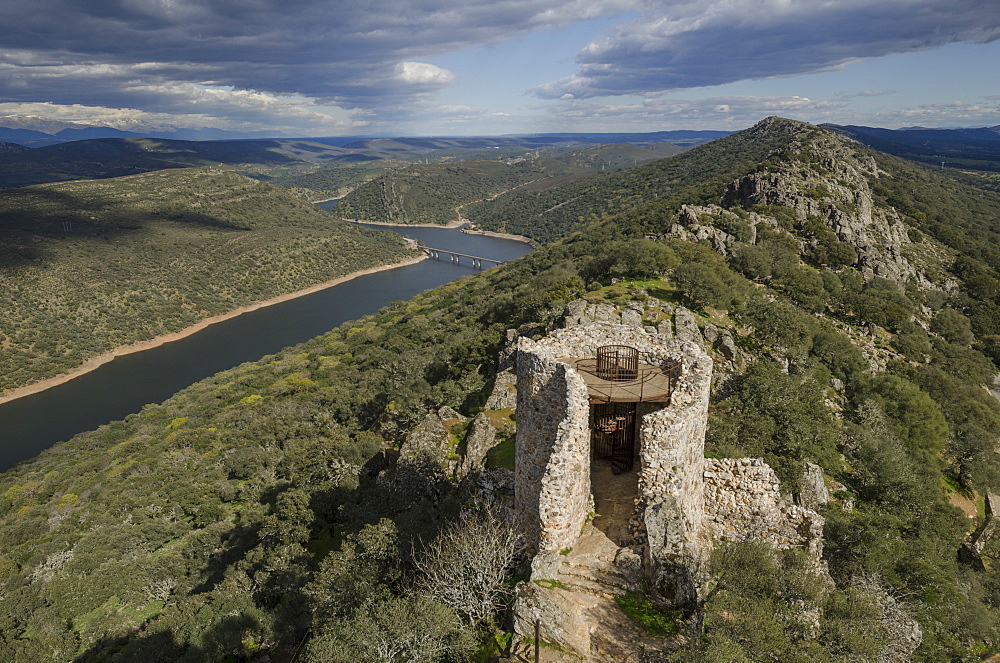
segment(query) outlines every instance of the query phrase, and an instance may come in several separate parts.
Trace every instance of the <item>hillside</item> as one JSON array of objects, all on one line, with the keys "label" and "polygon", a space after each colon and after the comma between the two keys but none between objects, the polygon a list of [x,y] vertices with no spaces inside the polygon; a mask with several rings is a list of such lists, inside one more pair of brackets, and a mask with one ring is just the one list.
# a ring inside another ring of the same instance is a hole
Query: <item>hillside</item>
[{"label": "hillside", "polygon": [[295,164],[308,164],[343,158],[355,153],[341,148],[303,140],[241,141],[187,141],[141,138],[102,138],[68,142],[22,151],[0,154],[0,188],[18,187],[50,182],[116,177],[169,168],[255,164],[273,166]]},{"label": "hillside", "polygon": [[1000,131],[997,127],[972,129],[934,129],[918,128],[894,130],[852,125],[845,126],[823,125],[830,129],[847,136],[875,149],[907,159],[947,168],[991,172],[1000,172]]},{"label": "hillside", "polygon": [[243,174],[290,190],[311,201],[342,197],[358,185],[379,175],[392,168],[403,166],[404,162],[355,154],[333,159],[331,163],[245,168],[238,170]]},{"label": "hillside", "polygon": [[681,203],[708,202],[716,197],[718,187],[752,169],[771,154],[783,139],[780,131],[762,132],[751,129],[704,145],[685,153],[638,167],[573,182],[554,180],[543,181],[464,208],[464,215],[481,229],[523,235],[542,241],[549,241],[637,206],[657,201],[668,207]]},{"label": "hillside", "polygon": [[419,223],[446,224],[459,221],[458,207],[546,177],[547,173],[539,164],[529,161],[510,165],[500,161],[467,161],[458,163],[434,164],[417,164],[392,170],[360,185],[340,200],[335,210],[338,216],[349,220],[404,224]]},{"label": "hillside", "polygon": [[74,369],[91,358],[118,347],[183,329],[203,319],[257,301],[296,291],[358,270],[396,261],[409,254],[398,237],[346,225],[279,188],[230,173],[205,169],[161,171],[123,178],[31,187],[0,192],[0,309],[0,390],[6,391]]},{"label": "hillside", "polygon": [[[508,191],[529,192],[560,187],[568,183],[589,180],[600,173],[614,171],[680,153],[684,148],[668,143],[656,143],[651,145],[609,144],[569,150],[549,147],[504,160],[472,159],[458,163],[428,164],[415,164],[382,175],[360,184],[339,202],[335,212],[345,219],[406,224],[411,223],[447,224],[457,222],[469,205],[475,208],[477,202],[491,199]],[[306,182],[318,182],[323,180],[311,179]],[[495,230],[491,225],[484,229]]]},{"label": "hillside", "polygon": [[[1000,198],[860,147],[831,132],[772,117],[748,130],[670,159],[542,192],[546,205],[576,206],[557,225],[536,214],[517,229],[542,237],[560,237],[527,257],[389,307],[301,345],[204,380],[130,418],[85,433],[0,476],[0,657],[12,661],[249,660],[298,658],[305,661],[460,660],[492,641],[503,617],[480,621],[453,594],[427,592],[425,545],[451,526],[472,494],[501,500],[509,487],[512,411],[490,397],[505,350],[517,336],[540,337],[588,306],[705,346],[715,363],[707,442],[712,457],[762,457],[775,468],[783,491],[803,500],[808,462],[833,498],[822,508],[825,571],[817,571],[795,550],[776,553],[751,540],[718,547],[711,561],[712,590],[702,603],[665,610],[654,586],[622,603],[671,662],[764,661],[974,661],[1000,652],[1000,541],[969,546],[970,534],[985,521],[984,496],[1000,490],[1000,403],[984,388],[998,371],[996,267],[989,244],[1000,223]],[[437,425],[445,471],[404,462],[429,429]],[[485,420],[496,426],[487,465],[458,480]],[[377,643],[395,651],[374,659]]]},{"label": "hillside", "polygon": [[[25,129],[0,130],[0,140],[30,146],[32,149],[0,150],[0,188],[18,187],[50,182],[115,177],[161,169],[203,166],[226,167],[267,175],[267,168],[276,168],[279,178],[294,168],[310,174],[321,164],[349,165],[380,161],[394,162],[447,161],[523,158],[533,150],[563,152],[614,140],[617,134],[512,136],[492,138],[400,138],[354,139],[348,138],[221,140],[180,140],[164,138],[137,137],[117,129],[91,128],[66,128],[59,133],[63,138]],[[620,139],[643,147],[637,153],[663,154],[659,134],[626,134]],[[682,132],[678,139],[699,143],[697,134],[714,132]],[[39,147],[36,134],[58,142],[45,141]]]},{"label": "hillside", "polygon": [[657,143],[645,145],[636,145],[625,143],[612,143],[603,145],[575,150],[552,157],[557,161],[576,167],[587,168],[603,171],[619,170],[674,155],[684,151],[684,147],[670,143]]}]

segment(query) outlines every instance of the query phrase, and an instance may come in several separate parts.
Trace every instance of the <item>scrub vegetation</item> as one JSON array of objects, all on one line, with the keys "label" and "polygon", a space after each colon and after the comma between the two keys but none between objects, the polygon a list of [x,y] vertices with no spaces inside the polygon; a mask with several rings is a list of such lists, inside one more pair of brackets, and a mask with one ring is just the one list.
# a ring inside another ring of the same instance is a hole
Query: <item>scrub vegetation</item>
[{"label": "scrub vegetation", "polygon": [[345,224],[283,190],[235,174],[208,169],[180,169],[114,179],[43,185],[0,192],[0,311],[0,390],[12,389],[74,369],[93,357],[118,347],[184,329],[205,318],[337,278],[351,272],[400,260],[411,254],[398,236]]},{"label": "scrub vegetation", "polygon": [[[800,553],[772,551],[752,541],[718,548],[712,561],[713,589],[693,614],[656,616],[656,606],[635,595],[629,610],[658,629],[683,631],[670,661],[892,661],[920,625],[915,661],[974,661],[1000,652],[1000,546],[994,540],[975,563],[959,553],[977,523],[948,502],[955,493],[977,498],[1000,487],[1000,404],[984,387],[998,371],[997,264],[989,246],[1000,219],[1000,197],[894,159],[877,156],[887,173],[876,204],[898,206],[913,232],[942,259],[925,263],[956,284],[951,292],[861,275],[842,246],[808,222],[777,225],[752,239],[728,220],[735,242],[725,256],[710,244],[668,235],[684,204],[717,202],[734,177],[804,157],[783,151],[793,139],[804,145],[827,134],[807,125],[778,120],[670,159],[520,200],[533,212],[495,228],[556,239],[526,257],[391,306],[295,347],[215,375],[127,418],[74,438],[0,476],[0,658],[13,661],[252,660],[297,656],[306,661],[462,661],[495,646],[502,613],[492,595],[467,606],[439,587],[438,561],[454,553],[452,542],[474,534],[455,523],[470,493],[446,479],[429,489],[394,480],[398,445],[429,410],[448,405],[469,416],[483,408],[508,328],[532,336],[561,321],[566,303],[580,297],[622,304],[651,297],[685,307],[733,335],[742,355],[732,364],[719,359],[708,437],[709,452],[719,456],[764,456],[794,493],[805,461],[817,463],[838,487],[824,512],[827,579],[814,574]],[[567,212],[544,216],[561,201]]]}]

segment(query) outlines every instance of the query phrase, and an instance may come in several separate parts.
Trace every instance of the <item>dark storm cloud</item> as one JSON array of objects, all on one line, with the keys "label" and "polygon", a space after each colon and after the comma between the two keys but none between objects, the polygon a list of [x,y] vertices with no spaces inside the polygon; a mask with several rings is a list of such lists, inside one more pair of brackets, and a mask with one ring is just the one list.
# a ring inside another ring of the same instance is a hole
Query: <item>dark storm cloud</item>
[{"label": "dark storm cloud", "polygon": [[743,80],[810,73],[837,67],[855,60],[931,48],[958,41],[987,42],[1000,37],[1000,7],[995,0],[726,0],[701,1],[671,4],[617,28],[611,37],[591,43],[576,56],[580,67],[575,75],[533,89],[534,94],[546,98],[581,98],[627,94],[655,94],[666,90],[717,85]]},{"label": "dark storm cloud", "polygon": [[299,94],[352,107],[369,107],[394,97],[434,91],[451,82],[450,74],[434,68],[402,67],[407,60],[504,40],[543,27],[560,25],[631,5],[627,0],[560,2],[556,0],[518,0],[470,2],[463,0],[387,0],[383,1],[301,0],[291,3],[280,0],[39,0],[0,4],[0,24],[19,27],[0,33],[0,81],[5,101],[61,101],[68,96],[75,102],[100,104],[139,103],[141,98],[132,85],[139,80],[148,88],[179,81],[280,94]]}]

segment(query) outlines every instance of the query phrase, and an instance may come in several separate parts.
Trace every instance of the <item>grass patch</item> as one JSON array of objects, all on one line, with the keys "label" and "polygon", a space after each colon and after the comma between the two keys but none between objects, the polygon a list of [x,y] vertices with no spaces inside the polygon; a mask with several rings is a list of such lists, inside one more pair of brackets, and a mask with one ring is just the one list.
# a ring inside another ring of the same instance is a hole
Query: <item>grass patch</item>
[{"label": "grass patch", "polygon": [[515,463],[515,439],[511,436],[495,446],[487,452],[486,463],[486,468],[502,467],[513,471]]},{"label": "grass patch", "polygon": [[629,619],[641,625],[649,634],[654,636],[675,634],[679,632],[677,621],[681,614],[677,611],[665,611],[660,608],[643,593],[636,591],[627,591],[624,596],[616,597],[615,601]]},{"label": "grass patch", "polygon": [[545,589],[561,589],[565,591],[571,591],[571,588],[558,580],[552,579],[538,579],[534,580],[535,584]]}]

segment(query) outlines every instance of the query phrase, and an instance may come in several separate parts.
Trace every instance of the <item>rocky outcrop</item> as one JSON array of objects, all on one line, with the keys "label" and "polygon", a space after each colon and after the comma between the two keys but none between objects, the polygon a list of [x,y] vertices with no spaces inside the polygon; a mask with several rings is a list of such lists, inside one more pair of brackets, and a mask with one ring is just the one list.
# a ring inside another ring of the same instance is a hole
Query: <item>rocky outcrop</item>
[{"label": "rocky outcrop", "polygon": [[443,419],[438,413],[432,412],[425,416],[423,420],[414,427],[406,437],[400,449],[399,464],[412,466],[430,470],[435,467],[440,473],[448,474],[453,471],[455,461],[449,433],[445,427]]},{"label": "rocky outcrop", "polygon": [[752,173],[730,184],[722,198],[722,207],[748,209],[757,205],[774,205],[789,208],[802,222],[811,217],[819,218],[843,242],[850,244],[857,252],[856,268],[868,277],[879,276],[901,283],[917,276],[917,270],[903,254],[910,243],[906,227],[900,215],[894,209],[875,205],[870,180],[881,176],[874,159],[860,154],[844,139],[829,132],[813,131],[808,139],[792,141],[788,157],[769,169]]},{"label": "rocky outcrop", "polygon": [[641,557],[629,548],[620,548],[589,524],[574,548],[563,555],[561,564],[552,578],[540,578],[518,585],[515,594],[515,631],[525,638],[533,639],[536,621],[541,639],[582,657],[585,662],[602,663],[609,660],[640,661],[644,655],[657,650],[664,643],[649,637],[622,612],[615,600],[629,590],[640,590],[643,584]]},{"label": "rocky outcrop", "polygon": [[694,343],[701,347],[703,342],[701,332],[698,327],[697,320],[693,313],[685,307],[679,306],[675,311],[674,321],[675,327],[675,335],[677,339]]},{"label": "rocky outcrop", "polygon": [[815,510],[830,502],[830,494],[827,488],[822,468],[813,463],[805,463],[798,500],[799,504],[805,508]]},{"label": "rocky outcrop", "polygon": [[516,388],[517,380],[516,373],[511,369],[501,371],[497,373],[492,391],[485,404],[485,409],[489,410],[512,409],[516,408],[517,396],[517,392]]},{"label": "rocky outcrop", "polygon": [[455,475],[462,478],[483,470],[487,453],[495,444],[497,431],[487,414],[480,412],[473,419],[469,425],[465,440],[465,451],[460,465]]}]

